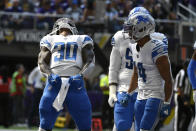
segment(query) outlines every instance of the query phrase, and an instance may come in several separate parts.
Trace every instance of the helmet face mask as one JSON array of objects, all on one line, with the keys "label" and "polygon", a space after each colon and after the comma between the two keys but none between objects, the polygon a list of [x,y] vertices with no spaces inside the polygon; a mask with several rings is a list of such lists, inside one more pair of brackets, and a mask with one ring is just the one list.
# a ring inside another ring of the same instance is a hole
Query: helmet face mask
[{"label": "helmet face mask", "polygon": [[59,30],[65,28],[65,29],[69,29],[72,34],[73,35],[77,35],[78,33],[77,29],[74,22],[68,18],[59,18],[54,24],[52,32],[51,31],[50,35],[58,35]]}]

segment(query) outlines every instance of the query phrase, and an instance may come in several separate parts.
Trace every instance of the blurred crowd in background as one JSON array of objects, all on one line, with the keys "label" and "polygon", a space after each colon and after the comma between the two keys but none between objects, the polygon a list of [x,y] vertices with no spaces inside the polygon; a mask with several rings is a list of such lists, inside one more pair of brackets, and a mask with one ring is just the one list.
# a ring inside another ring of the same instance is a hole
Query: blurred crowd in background
[{"label": "blurred crowd in background", "polygon": [[[178,18],[176,14],[177,7],[177,3],[180,2],[194,11],[196,8],[196,2],[193,0],[100,0],[105,2],[104,10],[103,7],[96,7],[96,0],[0,0],[0,11],[10,12],[14,12],[26,14],[33,13],[37,14],[54,15],[66,15],[71,18],[77,23],[81,23],[87,21],[94,21],[92,20],[101,21],[105,21],[107,28],[110,32],[114,32],[122,28],[122,19],[128,16],[130,10],[137,6],[143,6],[150,11],[150,12],[155,19],[164,19],[177,20]],[[1,27],[20,29],[23,28],[33,28],[33,26],[36,22],[36,29],[51,29],[54,21],[57,19],[45,16],[37,16],[35,21],[33,16],[21,16],[16,14],[11,17],[3,15],[1,17]],[[99,8],[104,11],[103,15],[98,18],[96,14],[100,13]]]}]

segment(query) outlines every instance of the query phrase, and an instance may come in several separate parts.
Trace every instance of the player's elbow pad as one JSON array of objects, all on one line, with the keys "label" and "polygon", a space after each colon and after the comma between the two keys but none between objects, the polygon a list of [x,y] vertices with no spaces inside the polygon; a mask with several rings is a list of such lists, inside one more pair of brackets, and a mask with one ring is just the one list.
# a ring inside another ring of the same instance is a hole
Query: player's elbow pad
[{"label": "player's elbow pad", "polygon": [[192,59],[191,60],[188,67],[187,71],[190,81],[192,85],[192,88],[195,89],[196,89],[196,78],[195,74],[196,66],[196,61]]}]

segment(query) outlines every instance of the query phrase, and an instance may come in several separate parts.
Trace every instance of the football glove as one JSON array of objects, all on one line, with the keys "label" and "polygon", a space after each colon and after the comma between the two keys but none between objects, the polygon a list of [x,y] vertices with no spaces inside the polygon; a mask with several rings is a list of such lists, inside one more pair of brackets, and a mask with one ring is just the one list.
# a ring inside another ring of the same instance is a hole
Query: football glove
[{"label": "football glove", "polygon": [[114,107],[115,102],[117,101],[116,90],[116,85],[110,85],[109,88],[109,97],[108,102],[110,106],[110,107]]},{"label": "football glove", "polygon": [[160,114],[161,117],[164,118],[170,115],[171,110],[170,103],[168,102],[164,102],[161,109]]}]

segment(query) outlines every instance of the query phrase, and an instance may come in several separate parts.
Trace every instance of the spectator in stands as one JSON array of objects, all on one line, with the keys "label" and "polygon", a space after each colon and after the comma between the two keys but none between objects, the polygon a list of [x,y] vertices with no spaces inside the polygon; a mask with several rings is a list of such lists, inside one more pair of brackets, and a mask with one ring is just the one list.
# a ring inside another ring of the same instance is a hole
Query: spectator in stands
[{"label": "spectator in stands", "polygon": [[82,14],[82,11],[80,7],[79,9],[79,3],[76,1],[72,1],[71,6],[66,10],[66,14],[70,15],[71,19],[75,21],[76,22],[77,22],[82,18],[80,18]]},{"label": "spectator in stands", "polygon": [[[40,29],[47,29],[52,28],[53,20],[53,19],[49,17],[39,16],[37,22],[37,28]],[[52,14],[53,12],[52,8],[51,10],[51,5],[50,0],[43,0],[40,4],[40,8],[38,9],[36,13],[47,14]]]},{"label": "spectator in stands", "polygon": [[60,8],[62,8],[64,12],[65,11],[65,9],[66,11],[69,6],[68,0],[52,0],[51,5],[51,9],[54,11],[56,11]]},{"label": "spectator in stands", "polygon": [[6,9],[5,11],[12,12],[23,12],[22,7],[20,5],[19,0],[12,0],[12,6]]},{"label": "spectator in stands", "polygon": [[109,93],[109,86],[108,75],[104,74],[101,74],[100,77],[100,82],[99,84],[101,89],[103,93],[103,97],[102,101],[103,99],[102,108],[102,116],[103,128],[112,128],[113,126],[113,108],[110,107],[108,103]]},{"label": "spectator in stands", "polygon": [[[23,17],[20,16],[16,14],[14,15],[9,16],[5,16],[1,19],[6,22],[8,22],[4,25],[15,29],[18,29],[22,27],[23,25],[22,21],[23,22],[24,21]],[[13,5],[5,9],[5,11],[10,12],[16,12],[20,13],[23,12],[22,7],[20,5],[19,0],[12,0],[11,2],[12,4]]]},{"label": "spectator in stands", "polygon": [[53,12],[56,14],[65,14],[65,12],[62,6],[58,5],[60,6],[57,6],[55,11]]},{"label": "spectator in stands", "polygon": [[[34,12],[34,8],[35,8],[33,3],[31,1],[27,0],[23,0],[21,1],[22,5],[22,8],[23,12],[28,13]],[[31,28],[32,30],[34,22],[34,21],[32,16],[22,16],[23,18],[22,24],[22,28]]]},{"label": "spectator in stands", "polygon": [[22,10],[25,12],[33,12],[34,10],[34,5],[31,1],[27,0],[23,0],[21,1],[22,5]]},{"label": "spectator in stands", "polygon": [[130,11],[133,7],[133,2],[131,1],[127,1],[124,8],[123,9],[122,11],[121,9],[118,16],[121,17],[127,17]]},{"label": "spectator in stands", "polygon": [[96,5],[95,0],[83,0],[85,6],[84,7],[83,15],[81,21],[82,22],[86,21],[87,20],[94,20],[95,14],[95,7]]},{"label": "spectator in stands", "polygon": [[116,9],[114,8],[113,7],[113,6],[110,0],[107,0],[106,3],[106,10],[104,18],[106,22],[107,28],[109,32],[114,32],[118,30],[119,30],[119,28],[120,24],[119,24],[117,19],[118,17],[118,13]]},{"label": "spectator in stands", "polygon": [[168,15],[168,13],[163,7],[161,3],[155,3],[152,9],[152,14],[153,18],[158,19],[166,19]]},{"label": "spectator in stands", "polygon": [[12,76],[12,80],[10,90],[10,94],[12,99],[13,105],[13,109],[12,113],[13,117],[13,123],[15,124],[19,123],[23,123],[24,121],[24,107],[23,102],[24,94],[26,87],[26,81],[24,75],[24,70],[25,70],[23,65],[22,64],[18,64],[16,67],[16,71],[14,72]]},{"label": "spectator in stands", "polygon": [[153,8],[155,0],[144,0],[143,7],[145,7],[151,14],[153,12]]},{"label": "spectator in stands", "polygon": [[0,124],[4,125],[3,126],[7,128],[10,124],[10,119],[9,121],[10,116],[9,113],[10,115],[10,110],[9,106],[10,104],[9,89],[11,79],[8,76],[8,68],[5,66],[1,66],[0,69]]},{"label": "spectator in stands", "polygon": [[[188,8],[194,12],[196,13],[196,0],[189,0]],[[190,14],[190,19],[191,21],[195,21],[196,20],[196,16]]]},{"label": "spectator in stands", "polygon": [[31,109],[30,114],[28,118],[28,127],[31,128],[33,126],[37,126],[38,128],[39,124],[39,108],[38,110],[40,100],[43,92],[44,86],[45,88],[46,76],[43,75],[40,71],[38,67],[35,67],[31,72],[29,75],[28,79],[28,83],[30,86],[31,91],[33,95],[32,106],[30,109]]},{"label": "spectator in stands", "polygon": [[0,3],[0,11],[3,11],[5,8],[5,0],[1,0]]}]

